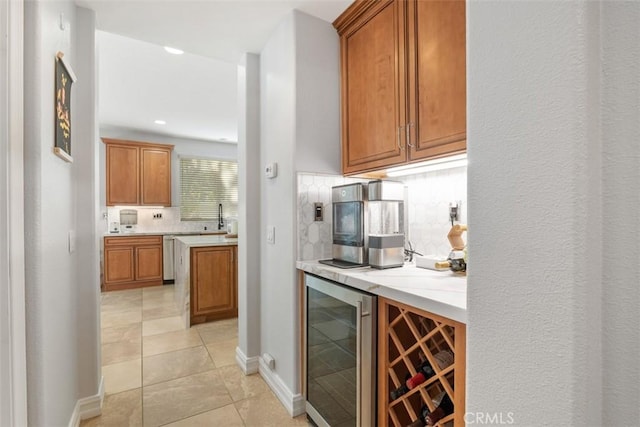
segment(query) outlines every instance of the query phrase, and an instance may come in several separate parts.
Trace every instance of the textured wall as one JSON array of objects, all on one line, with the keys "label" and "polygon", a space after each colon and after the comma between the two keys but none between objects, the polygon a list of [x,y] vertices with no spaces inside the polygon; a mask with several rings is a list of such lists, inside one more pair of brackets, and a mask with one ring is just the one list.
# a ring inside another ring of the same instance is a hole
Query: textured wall
[{"label": "textured wall", "polygon": [[473,232],[468,256],[473,267],[468,276],[467,424],[473,424],[475,413],[510,416],[515,425],[527,426],[551,423],[558,425],[600,425],[598,387],[600,367],[600,334],[590,309],[597,306],[600,285],[598,249],[601,219],[598,208],[599,138],[592,125],[598,120],[599,79],[593,72],[598,53],[597,37],[588,35],[598,31],[598,5],[592,8],[588,2],[469,2],[467,11],[468,141],[469,164],[468,169],[469,225]]},{"label": "textured wall", "polygon": [[238,183],[239,187],[238,286],[239,318],[238,346],[247,358],[260,356],[260,244],[262,233],[260,221],[260,181],[262,174],[260,163],[260,57],[255,54],[244,54],[238,69],[238,113],[238,162],[239,172]]},{"label": "textured wall", "polygon": [[[260,77],[261,121],[261,168],[271,162],[278,162],[278,176],[274,179],[268,179],[261,173],[261,258],[260,262],[261,276],[260,294],[261,306],[261,353],[269,352],[276,359],[276,373],[290,389],[292,393],[296,391],[295,370],[295,352],[291,345],[297,341],[294,330],[296,302],[293,245],[294,203],[292,196],[294,192],[295,120],[295,51],[294,18],[291,13],[281,22],[261,52]],[[266,225],[275,226],[275,244],[266,244]]]},{"label": "textured wall", "polygon": [[[276,374],[296,399],[300,399],[299,380],[300,370],[297,345],[299,334],[297,279],[295,267],[296,255],[296,173],[302,166],[311,168],[308,172],[319,172],[326,169],[335,170],[339,167],[332,149],[324,148],[340,146],[337,140],[327,140],[328,136],[337,134],[339,102],[331,103],[333,97],[322,93],[338,93],[337,67],[325,65],[337,62],[339,48],[334,30],[329,23],[296,11],[286,16],[271,36],[261,53],[260,74],[261,125],[260,142],[261,168],[272,162],[278,162],[278,176],[274,180],[261,176],[261,228],[262,232],[260,269],[261,325],[261,353],[270,353],[276,360]],[[275,226],[275,245],[266,244],[266,225]],[[319,151],[309,153],[310,147],[324,147]],[[325,129],[318,132],[318,120]]]},{"label": "textured wall", "polygon": [[[83,12],[77,14],[73,1],[34,1],[25,3],[25,133],[24,148],[25,170],[25,250],[28,400],[29,425],[68,425],[77,400],[81,393],[96,394],[99,369],[98,340],[84,338],[97,330],[98,320],[96,261],[94,249],[96,241],[91,219],[86,218],[95,208],[95,195],[90,188],[88,194],[82,191],[82,185],[92,186],[92,165],[86,164],[96,157],[91,152],[92,123],[95,113],[94,85],[90,84],[95,70],[91,45],[85,39],[79,46],[82,56],[76,50],[75,36],[89,36],[79,31],[91,32],[92,17]],[[57,51],[62,51],[72,68],[77,65],[78,77],[87,79],[72,89],[72,123],[78,123],[78,135],[72,133],[72,156],[75,145],[79,165],[65,162],[53,154],[54,116],[53,90],[54,86],[54,59]],[[69,231],[76,234],[76,252],[69,252]],[[59,26],[61,13],[67,26],[63,31]],[[87,322],[79,327],[78,322]]]},{"label": "textured wall", "polygon": [[640,111],[640,2],[605,2],[602,6],[602,66],[603,85],[602,89],[603,197],[604,228],[602,301],[603,341],[603,425],[637,425],[640,421],[640,312],[640,240],[640,214]]}]

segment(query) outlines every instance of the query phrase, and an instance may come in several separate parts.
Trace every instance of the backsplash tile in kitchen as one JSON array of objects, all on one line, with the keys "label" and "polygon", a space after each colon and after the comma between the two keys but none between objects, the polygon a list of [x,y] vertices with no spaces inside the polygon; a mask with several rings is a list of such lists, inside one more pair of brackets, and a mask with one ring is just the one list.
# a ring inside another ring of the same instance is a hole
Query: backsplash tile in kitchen
[{"label": "backsplash tile in kitchen", "polygon": [[[331,187],[341,185],[364,181],[356,178],[346,178],[342,176],[298,173],[297,183],[298,193],[297,209],[298,223],[298,243],[297,254],[298,260],[331,259],[332,245],[332,220]],[[317,201],[323,204],[323,221],[314,221],[314,205]]]},{"label": "backsplash tile in kitchen", "polygon": [[[408,216],[409,220],[408,239],[416,251],[424,255],[433,255],[446,257],[451,249],[447,236],[451,226],[448,211],[450,203],[461,202],[461,209],[459,223],[467,224],[467,176],[466,167],[459,167],[450,169],[407,176],[399,178],[408,188]],[[467,241],[466,232],[462,237]]]},{"label": "backsplash tile in kitchen", "polygon": [[[395,179],[404,183],[408,189],[407,203],[408,215],[408,239],[416,251],[426,255],[447,256],[450,250],[450,245],[447,236],[451,226],[448,214],[449,203],[461,202],[460,223],[466,224],[466,203],[467,199],[466,185],[467,175],[465,166],[451,169],[406,176]],[[298,187],[298,242],[297,255],[299,260],[331,259],[332,236],[331,232],[332,224],[331,187],[364,180],[332,175],[323,175],[304,173],[299,173],[297,181]],[[324,207],[324,221],[314,222],[314,202],[321,202]]]},{"label": "backsplash tile in kitchen", "polygon": [[[137,222],[136,232],[189,232],[212,231],[217,231],[217,221],[181,221],[180,207],[151,208],[145,207],[129,207],[125,208],[115,207],[107,207],[107,219],[104,225],[104,232],[109,232],[109,225],[113,222],[120,222],[120,211],[123,209],[135,209],[137,212],[138,224]],[[161,218],[154,218],[154,214],[161,214]]]}]

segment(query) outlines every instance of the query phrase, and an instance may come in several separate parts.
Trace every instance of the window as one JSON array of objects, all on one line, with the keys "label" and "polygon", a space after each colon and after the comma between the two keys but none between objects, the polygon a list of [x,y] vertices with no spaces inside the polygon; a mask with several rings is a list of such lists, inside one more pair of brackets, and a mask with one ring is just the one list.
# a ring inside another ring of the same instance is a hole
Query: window
[{"label": "window", "polygon": [[238,191],[237,162],[198,158],[180,158],[180,183],[181,205],[181,221],[218,221],[218,205],[223,204],[223,217],[237,217]]}]

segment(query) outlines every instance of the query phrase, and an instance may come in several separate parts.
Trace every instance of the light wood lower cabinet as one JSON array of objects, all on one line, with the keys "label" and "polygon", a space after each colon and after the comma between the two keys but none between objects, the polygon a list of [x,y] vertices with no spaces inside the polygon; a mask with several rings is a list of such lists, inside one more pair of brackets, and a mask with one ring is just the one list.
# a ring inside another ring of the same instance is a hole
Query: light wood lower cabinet
[{"label": "light wood lower cabinet", "polygon": [[[446,394],[453,404],[453,412],[434,425],[464,427],[465,399],[466,328],[464,324],[397,302],[379,297],[378,302],[378,420],[377,425],[383,427],[389,426],[404,427],[417,420],[426,404],[430,413],[437,408],[438,402]],[[418,371],[426,372],[425,363],[429,365],[434,372],[425,381],[402,394],[391,395],[411,378],[415,378]]]},{"label": "light wood lower cabinet", "polygon": [[211,247],[194,247],[190,249],[190,278],[191,282],[190,303],[191,311],[190,315],[192,324],[202,323],[214,320],[237,317],[238,313],[237,294],[237,246],[213,246]]},{"label": "light wood lower cabinet", "polygon": [[110,291],[162,285],[163,279],[162,236],[133,236],[129,237],[104,237],[104,277],[103,290]]}]

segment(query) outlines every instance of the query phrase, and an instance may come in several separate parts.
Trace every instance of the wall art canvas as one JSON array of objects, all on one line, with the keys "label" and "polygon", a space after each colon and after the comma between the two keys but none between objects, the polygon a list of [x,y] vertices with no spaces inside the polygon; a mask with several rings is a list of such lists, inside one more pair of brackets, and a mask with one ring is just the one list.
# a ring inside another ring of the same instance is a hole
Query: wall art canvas
[{"label": "wall art canvas", "polygon": [[64,54],[61,52],[56,53],[55,70],[55,140],[54,153],[67,162],[72,162],[71,149],[71,85],[76,81],[76,77],[68,63],[63,58]]}]

